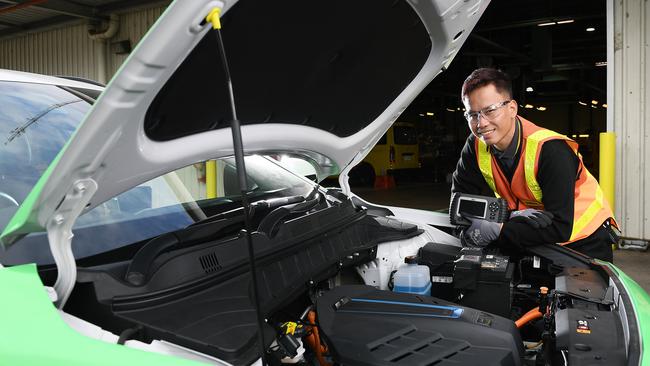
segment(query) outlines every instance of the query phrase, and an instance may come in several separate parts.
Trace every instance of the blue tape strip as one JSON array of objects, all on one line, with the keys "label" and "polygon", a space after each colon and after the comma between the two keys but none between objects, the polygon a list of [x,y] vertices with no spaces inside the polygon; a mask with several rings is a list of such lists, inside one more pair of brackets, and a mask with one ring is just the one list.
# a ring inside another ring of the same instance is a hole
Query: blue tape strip
[{"label": "blue tape strip", "polygon": [[[427,304],[422,304],[398,301],[382,300],[369,299],[355,298],[351,298],[352,303],[353,302],[378,303],[383,304],[401,305],[417,307],[424,308],[444,310],[448,310],[453,311],[451,315],[418,314],[382,312],[372,312],[379,314],[379,313],[397,315],[425,316],[456,318],[460,317],[463,313],[463,309],[456,307],[439,305]],[[368,312],[366,311],[354,311],[342,310],[345,312]]]}]

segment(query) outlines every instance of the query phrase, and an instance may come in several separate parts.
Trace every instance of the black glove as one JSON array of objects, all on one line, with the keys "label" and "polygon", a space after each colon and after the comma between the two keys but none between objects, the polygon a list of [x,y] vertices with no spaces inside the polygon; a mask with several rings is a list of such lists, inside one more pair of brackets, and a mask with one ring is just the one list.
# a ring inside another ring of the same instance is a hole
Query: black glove
[{"label": "black glove", "polygon": [[533,209],[525,209],[523,210],[513,211],[510,215],[510,221],[515,222],[522,222],[526,223],[536,229],[545,228],[551,225],[554,216],[551,212]]},{"label": "black glove", "polygon": [[469,246],[486,246],[498,238],[501,230],[502,224],[481,219],[465,217],[468,220],[472,222],[471,226],[465,229],[462,233],[461,238],[463,242]]}]

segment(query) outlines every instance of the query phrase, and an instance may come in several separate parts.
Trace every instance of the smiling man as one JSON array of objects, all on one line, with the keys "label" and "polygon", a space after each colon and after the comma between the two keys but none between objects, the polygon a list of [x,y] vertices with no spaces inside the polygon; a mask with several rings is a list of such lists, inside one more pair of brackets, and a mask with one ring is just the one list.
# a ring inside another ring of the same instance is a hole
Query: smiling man
[{"label": "smiling man", "polygon": [[565,136],[540,127],[517,115],[518,106],[512,95],[512,86],[509,76],[500,70],[483,67],[472,72],[463,83],[461,95],[466,110],[465,114],[471,133],[468,137],[453,175],[452,192],[485,195],[496,195],[507,200],[511,213],[511,220],[502,224],[471,218],[472,225],[462,233],[464,241],[471,245],[483,246],[494,242],[498,245],[517,247],[553,243],[564,245],[595,258],[612,261],[611,244],[615,241],[616,233],[612,227],[616,225],[611,209],[594,177],[587,170],[578,151],[578,144]]}]

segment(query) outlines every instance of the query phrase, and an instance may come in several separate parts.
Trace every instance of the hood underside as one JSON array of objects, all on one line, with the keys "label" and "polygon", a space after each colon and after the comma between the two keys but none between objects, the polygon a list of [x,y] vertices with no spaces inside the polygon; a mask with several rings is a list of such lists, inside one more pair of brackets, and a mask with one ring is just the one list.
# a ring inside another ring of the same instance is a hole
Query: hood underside
[{"label": "hood underside", "polygon": [[[242,124],[288,124],[312,127],[342,137],[352,136],[375,120],[416,76],[426,61],[431,49],[431,41],[423,24],[411,6],[405,2],[369,0],[339,3],[333,7],[315,6],[313,2],[295,0],[280,2],[260,2],[240,1],[224,16],[222,33],[232,80],[238,117]],[[146,136],[156,141],[166,141],[211,130],[229,127],[232,117],[223,62],[219,55],[217,33],[211,30],[205,35],[159,92],[148,110],[144,124]]]},{"label": "hood underside", "polygon": [[84,211],[148,180],[193,163],[233,154],[230,122],[233,118],[223,62],[218,52],[217,33],[205,21],[205,17],[215,6],[222,9],[222,36],[232,80],[237,117],[241,124],[244,149],[247,154],[279,152],[305,156],[327,173],[337,173],[359,162],[410,103],[435,76],[449,64],[487,5],[487,1],[412,0],[372,0],[321,2],[295,0],[278,2],[240,0],[236,1],[179,0],[172,3],[122,66],[69,142],[45,173],[2,234],[3,243],[9,243],[22,234],[43,229],[66,198],[74,195],[75,182],[89,179],[97,182],[97,189]]}]

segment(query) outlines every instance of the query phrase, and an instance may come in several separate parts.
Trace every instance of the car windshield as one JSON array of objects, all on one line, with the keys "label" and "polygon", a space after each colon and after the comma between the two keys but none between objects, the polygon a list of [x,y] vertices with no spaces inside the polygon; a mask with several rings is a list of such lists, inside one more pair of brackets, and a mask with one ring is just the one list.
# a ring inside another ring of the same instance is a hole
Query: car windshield
[{"label": "car windshield", "polygon": [[31,190],[39,178],[74,131],[92,105],[75,94],[57,86],[28,83],[0,81],[0,227],[4,227]]},{"label": "car windshield", "polygon": [[[74,226],[73,252],[78,259],[109,251],[185,227],[219,213],[241,207],[241,196],[233,157],[227,157],[209,162],[199,162],[148,181],[94,208],[80,217]],[[65,144],[90,108],[90,104],[64,89],[50,85],[0,82],[0,130],[3,141],[0,145],[0,227],[4,228],[44,171]],[[285,196],[308,195],[315,187],[309,181],[290,172],[267,157],[253,155],[246,157],[247,191],[252,201]],[[0,251],[0,263],[11,265],[34,262],[38,264],[51,264],[53,261],[45,233],[31,233],[8,249]]]}]

